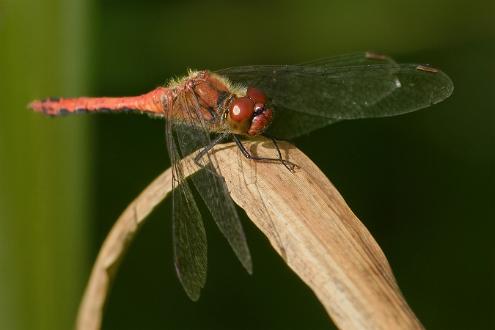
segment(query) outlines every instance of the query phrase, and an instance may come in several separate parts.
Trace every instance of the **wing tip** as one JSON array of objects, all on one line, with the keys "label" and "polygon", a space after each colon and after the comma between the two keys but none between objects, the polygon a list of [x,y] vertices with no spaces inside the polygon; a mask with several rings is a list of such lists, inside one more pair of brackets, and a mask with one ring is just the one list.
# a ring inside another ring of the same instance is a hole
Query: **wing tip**
[{"label": "wing tip", "polygon": [[241,261],[244,268],[245,268],[249,275],[253,275],[253,265],[251,257],[249,255],[249,259]]},{"label": "wing tip", "polygon": [[194,302],[195,302],[199,301],[201,290],[200,288],[197,292],[191,292],[186,290],[186,293],[190,300]]},{"label": "wing tip", "polygon": [[436,104],[443,101],[452,95],[454,89],[454,85],[452,80],[446,73],[439,69],[428,65],[417,65],[415,70],[424,72],[425,74],[429,74],[438,75],[438,79],[440,79],[444,81],[442,85],[439,89],[439,97],[432,100],[432,104]]}]

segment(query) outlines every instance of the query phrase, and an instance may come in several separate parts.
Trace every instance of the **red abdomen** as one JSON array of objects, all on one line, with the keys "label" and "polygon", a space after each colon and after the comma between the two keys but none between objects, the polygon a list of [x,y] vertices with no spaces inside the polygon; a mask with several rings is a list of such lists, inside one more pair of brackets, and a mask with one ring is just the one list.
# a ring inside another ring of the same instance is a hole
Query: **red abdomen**
[{"label": "red abdomen", "polygon": [[160,116],[165,116],[168,106],[173,96],[171,89],[163,87],[159,87],[150,92],[139,96],[129,97],[97,97],[93,98],[89,97],[69,98],[51,98],[33,101],[29,106],[34,110],[40,112],[53,116],[61,115],[70,113],[87,112],[102,112],[109,111],[113,112],[126,111],[135,111]]}]

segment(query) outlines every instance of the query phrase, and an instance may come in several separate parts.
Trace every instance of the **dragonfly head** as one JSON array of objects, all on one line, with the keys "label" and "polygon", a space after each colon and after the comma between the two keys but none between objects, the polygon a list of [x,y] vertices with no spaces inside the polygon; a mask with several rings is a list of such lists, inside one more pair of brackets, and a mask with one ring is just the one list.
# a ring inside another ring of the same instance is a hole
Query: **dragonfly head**
[{"label": "dragonfly head", "polygon": [[228,116],[228,121],[234,133],[244,135],[254,136],[262,134],[272,121],[272,109],[266,107],[266,96],[262,91],[256,88],[250,87],[246,91],[246,96],[234,98],[229,107]]}]

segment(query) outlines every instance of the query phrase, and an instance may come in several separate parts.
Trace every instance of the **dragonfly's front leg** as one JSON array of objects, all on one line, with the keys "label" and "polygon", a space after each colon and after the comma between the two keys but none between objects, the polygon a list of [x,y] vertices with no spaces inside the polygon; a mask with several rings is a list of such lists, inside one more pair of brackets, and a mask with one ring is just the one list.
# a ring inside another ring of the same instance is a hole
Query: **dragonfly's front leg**
[{"label": "dragonfly's front leg", "polygon": [[241,151],[244,157],[257,161],[266,162],[271,162],[269,163],[277,162],[283,164],[290,172],[294,172],[295,168],[299,166],[287,160],[283,159],[280,149],[278,146],[277,142],[274,138],[270,138],[272,141],[277,151],[278,158],[274,158],[260,157],[254,155],[248,151],[242,143],[238,136],[233,135],[234,140]]},{"label": "dragonfly's front leg", "polygon": [[229,136],[229,133],[222,133],[213,140],[206,146],[198,152],[196,156],[194,158],[195,163],[201,168],[205,168],[207,166],[200,162],[203,157],[216,145]]}]

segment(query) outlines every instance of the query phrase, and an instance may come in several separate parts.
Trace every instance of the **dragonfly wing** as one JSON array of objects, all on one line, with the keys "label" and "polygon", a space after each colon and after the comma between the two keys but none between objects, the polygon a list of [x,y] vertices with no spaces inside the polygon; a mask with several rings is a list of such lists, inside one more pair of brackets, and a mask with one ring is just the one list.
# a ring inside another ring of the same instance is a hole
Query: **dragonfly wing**
[{"label": "dragonfly wing", "polygon": [[302,112],[286,109],[278,106],[274,114],[274,117],[272,122],[266,131],[266,135],[277,139],[286,140],[290,140],[302,135],[306,134],[334,123],[338,121],[338,119],[327,118],[313,115]]},{"label": "dragonfly wing", "polygon": [[[301,113],[317,117],[330,118],[333,122],[337,120],[392,116],[416,110],[441,101],[449,96],[454,88],[449,77],[439,70],[423,70],[421,66],[408,64],[399,65],[389,58],[367,53],[347,55],[295,65],[271,66],[257,66],[237,67],[221,70],[217,72],[226,76],[234,82],[260,88],[267,94],[276,112],[279,107]],[[304,131],[309,131],[315,125],[310,125]]]},{"label": "dragonfly wing", "polygon": [[208,164],[206,169],[199,172],[192,178],[195,186],[205,202],[216,224],[229,243],[238,258],[245,269],[251,274],[252,272],[252,263],[251,256],[243,229],[235,207],[231,198],[224,180],[223,176],[216,174],[215,166]]},{"label": "dragonfly wing", "polygon": [[327,57],[305,62],[300,63],[297,65],[304,66],[315,66],[331,68],[336,67],[364,66],[369,65],[384,64],[388,64],[392,67],[397,65],[396,61],[389,57],[385,55],[371,52],[359,52],[347,54],[343,54],[330,57]]},{"label": "dragonfly wing", "polygon": [[191,300],[196,301],[199,299],[201,290],[204,286],[206,282],[207,268],[207,243],[205,230],[200,213],[195,203],[190,189],[186,182],[183,182],[176,187],[177,191],[174,196],[173,207],[174,216],[173,223],[174,250],[175,264],[177,274],[181,283]]},{"label": "dragonfly wing", "polygon": [[444,73],[436,69],[415,64],[402,64],[399,71],[396,74],[398,84],[394,90],[384,98],[372,105],[363,113],[361,118],[368,117],[378,117],[391,116],[425,108],[432,105],[440,102],[447,98],[452,94],[454,86],[450,78]]},{"label": "dragonfly wing", "polygon": [[272,125],[270,125],[266,133],[272,136],[287,139],[294,138],[308,133],[312,131],[344,119],[361,118],[383,117],[401,114],[428,107],[445,99],[450,96],[453,90],[453,86],[452,82],[448,76],[441,72],[424,71],[424,67],[413,64],[401,65],[399,69],[395,74],[396,80],[399,85],[381,98],[370,104],[360,110],[356,108],[350,117],[340,116],[333,117],[315,115],[307,112],[277,107]]},{"label": "dragonfly wing", "polygon": [[[250,274],[252,271],[252,264],[251,257],[243,229],[235,207],[229,193],[223,177],[218,166],[214,155],[207,153],[199,160],[204,168],[191,177],[195,186],[209,210],[216,224],[231,246],[241,263]],[[210,133],[208,129],[208,125],[198,111],[187,111],[187,117],[182,124],[175,129],[179,139],[179,146],[182,154],[188,154],[211,144]],[[181,96],[182,100],[183,108],[192,109],[197,109],[199,105],[197,100]]]},{"label": "dragonfly wing", "polygon": [[[268,128],[266,133],[270,136],[281,139],[292,139],[329,125],[339,121],[338,119],[324,117],[293,110],[277,106],[272,124]],[[368,65],[377,64],[377,62],[390,64],[392,74],[395,70],[397,65],[394,60],[386,56],[369,53],[355,53],[314,60],[309,62],[302,63],[299,65],[312,66],[324,66],[328,67]],[[253,83],[257,83],[255,78]]]},{"label": "dragonfly wing", "polygon": [[172,214],[173,222],[173,244],[175,268],[179,279],[188,296],[195,302],[199,299],[200,293],[206,282],[207,266],[207,243],[205,231],[201,216],[188,183],[185,179],[183,169],[180,164],[181,156],[177,147],[176,139],[177,137],[174,131],[174,124],[173,120],[167,120],[166,128],[167,144],[168,151],[172,162],[173,180],[172,200],[173,208]]},{"label": "dragonfly wing", "polygon": [[221,70],[217,73],[225,75],[234,82],[257,87],[265,92],[276,110],[281,107],[291,110],[328,118],[343,119],[353,115],[349,111],[361,106],[374,104],[396,88],[396,78],[395,74],[399,68],[398,64],[388,57],[376,55],[370,56],[371,53],[357,53],[327,58],[295,65],[260,65],[235,67]]}]

